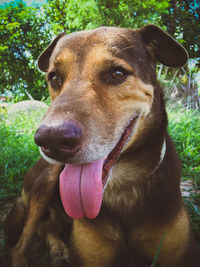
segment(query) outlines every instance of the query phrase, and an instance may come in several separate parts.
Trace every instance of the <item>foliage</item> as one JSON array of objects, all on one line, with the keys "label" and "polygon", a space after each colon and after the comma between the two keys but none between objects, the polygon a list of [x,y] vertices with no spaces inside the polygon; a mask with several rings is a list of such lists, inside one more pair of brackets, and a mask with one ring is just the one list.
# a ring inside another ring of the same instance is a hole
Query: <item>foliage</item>
[{"label": "foliage", "polygon": [[[62,31],[68,31],[70,32],[87,29],[91,29],[102,25],[107,26],[117,26],[135,28],[143,25],[149,23],[154,23],[161,24],[161,15],[165,13],[168,6],[168,0],[162,0],[158,2],[154,0],[141,1],[123,0],[117,0],[113,1],[109,0],[86,0],[82,1],[70,0],[48,0],[48,4],[45,8],[47,15],[48,13],[49,22],[53,25],[55,32]],[[57,25],[54,24],[58,21]]]},{"label": "foliage", "polygon": [[161,24],[161,14],[165,13],[168,6],[168,0],[157,1],[153,0],[139,1],[124,0],[108,1],[104,0],[104,1],[100,0],[96,1],[98,8],[103,20],[103,25],[127,27],[134,28],[143,26],[148,23]]},{"label": "foliage", "polygon": [[66,17],[68,12],[67,7],[67,0],[47,0],[48,4],[43,6],[45,19],[46,23],[47,24],[52,35],[56,35],[60,33],[61,32],[67,32],[68,28],[67,22],[67,18]]},{"label": "foliage", "polygon": [[164,89],[165,93],[165,98],[171,103],[181,103],[184,108],[189,109],[199,110],[200,106],[200,69],[197,65],[200,58],[195,59],[189,59],[187,66],[188,72],[185,67],[177,69],[166,67],[160,64],[157,66],[158,72],[158,79]]},{"label": "foliage", "polygon": [[36,161],[39,155],[38,147],[34,143],[33,139],[33,135],[38,125],[39,120],[44,113],[43,109],[42,111],[35,110],[30,113],[24,113],[20,112],[14,116],[4,117],[0,120],[0,134],[1,132],[0,145],[1,148],[0,153],[0,181],[1,185],[0,194],[0,205],[5,202],[8,198],[16,197],[20,192],[24,174],[31,165]]},{"label": "foliage", "polygon": [[45,21],[41,15],[39,16],[36,8],[28,7],[21,1],[15,2],[15,1],[5,7],[0,9],[0,15],[1,19],[0,26],[0,34],[1,38],[0,51],[0,66],[1,70],[0,75],[0,92],[4,93],[7,90],[11,91],[13,95],[18,95],[19,98],[23,98],[28,93],[32,95],[36,99],[40,99],[41,95],[45,95],[45,81],[41,74],[37,69],[36,62],[38,56],[50,40],[50,37],[48,33],[45,29],[46,25]]},{"label": "foliage", "polygon": [[[133,0],[83,0],[79,1],[73,0],[47,0],[47,4],[39,8],[27,7],[22,0],[13,1],[13,2],[6,6],[0,8],[0,15],[1,19],[0,26],[0,35],[2,41],[0,45],[0,67],[2,70],[0,74],[0,92],[3,93],[10,91],[19,100],[28,98],[28,93],[36,99],[40,99],[47,96],[46,84],[44,78],[37,68],[37,59],[40,54],[54,36],[63,31],[70,33],[76,31],[93,28],[104,25],[137,28],[149,23],[153,23],[161,26],[178,39],[188,49],[190,56],[197,57],[199,50],[198,33],[200,33],[199,15],[200,3],[196,0],[183,1],[165,0],[158,1],[154,0],[131,1]],[[186,68],[186,73],[190,72]]]},{"label": "foliage", "polygon": [[200,112],[193,110],[185,110],[182,108],[176,108],[168,106],[169,124],[169,132],[174,142],[179,156],[181,160],[182,166],[182,176],[184,180],[194,181],[195,188],[192,191],[190,188],[190,197],[184,197],[184,200],[190,214],[192,222],[193,227],[199,239],[200,238],[199,234],[200,228],[200,169],[200,153],[199,155],[200,147],[200,133],[199,129],[200,121]]},{"label": "foliage", "polygon": [[[200,45],[199,41],[200,29],[200,0],[170,0],[170,4],[168,8],[168,12],[162,15],[163,24],[167,26],[167,31],[173,36],[179,39],[179,40],[185,47],[189,53],[190,57],[195,58],[199,56],[200,52]],[[199,63],[200,65],[200,60]]]},{"label": "foliage", "polygon": [[177,151],[181,159],[183,170],[182,174],[184,179],[193,178],[197,185],[200,186],[200,153],[199,155],[200,147],[200,133],[199,129],[200,121],[200,115],[199,111],[195,111],[191,110],[184,111],[183,109],[175,110],[170,110],[170,108],[168,112],[169,116],[169,131],[175,144]]}]

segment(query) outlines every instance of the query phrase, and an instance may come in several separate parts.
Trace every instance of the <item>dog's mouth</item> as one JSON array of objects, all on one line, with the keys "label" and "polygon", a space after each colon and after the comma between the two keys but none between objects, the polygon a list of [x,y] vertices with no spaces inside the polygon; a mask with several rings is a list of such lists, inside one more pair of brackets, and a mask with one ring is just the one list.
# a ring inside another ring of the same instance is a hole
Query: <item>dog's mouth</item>
[{"label": "dog's mouth", "polygon": [[124,147],[127,141],[127,140],[131,133],[134,127],[139,116],[138,114],[135,114],[131,120],[130,121],[128,125],[125,129],[119,140],[114,148],[108,155],[104,161],[103,167],[102,180],[104,186],[106,185],[109,175],[109,173],[114,163],[115,163]]},{"label": "dog's mouth", "polygon": [[116,145],[113,150],[109,153],[107,157],[98,160],[94,162],[83,164],[76,164],[66,165],[60,175],[60,193],[63,206],[66,212],[70,217],[75,218],[81,218],[85,216],[89,218],[95,218],[98,214],[100,210],[103,196],[103,189],[108,181],[110,171],[112,167],[117,160],[127,141],[138,119],[139,115],[135,114],[125,129]]}]

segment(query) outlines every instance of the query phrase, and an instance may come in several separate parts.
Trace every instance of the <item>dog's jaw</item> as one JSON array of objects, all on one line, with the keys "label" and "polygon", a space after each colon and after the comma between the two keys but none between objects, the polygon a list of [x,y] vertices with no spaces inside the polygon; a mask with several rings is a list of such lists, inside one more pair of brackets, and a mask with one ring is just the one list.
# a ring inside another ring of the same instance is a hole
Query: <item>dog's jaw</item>
[{"label": "dog's jaw", "polygon": [[65,210],[68,215],[73,218],[81,218],[85,216],[91,219],[95,218],[98,214],[100,210],[102,202],[104,189],[108,182],[110,171],[114,164],[117,160],[124,146],[134,127],[137,122],[139,115],[135,114],[130,121],[125,129],[116,145],[106,158],[103,158],[96,161],[90,163],[76,164],[66,165],[64,169],[60,175],[60,193],[62,202]]}]

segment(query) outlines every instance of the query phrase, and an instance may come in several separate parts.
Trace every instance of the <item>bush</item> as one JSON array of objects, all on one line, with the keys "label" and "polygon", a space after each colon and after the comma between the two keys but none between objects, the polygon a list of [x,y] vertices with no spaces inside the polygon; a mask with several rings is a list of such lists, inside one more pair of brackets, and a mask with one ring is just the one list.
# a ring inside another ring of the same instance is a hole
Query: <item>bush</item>
[{"label": "bush", "polygon": [[21,186],[23,181],[23,177],[25,173],[30,166],[34,164],[39,157],[39,153],[38,148],[35,144],[33,139],[34,133],[38,126],[41,117],[44,113],[44,110],[34,110],[31,112],[18,112],[17,114],[10,116],[3,116],[0,121],[0,134],[1,132],[0,145],[1,148],[0,153],[0,181],[1,185],[0,194],[0,205],[1,205],[11,198],[19,195],[21,190]]}]

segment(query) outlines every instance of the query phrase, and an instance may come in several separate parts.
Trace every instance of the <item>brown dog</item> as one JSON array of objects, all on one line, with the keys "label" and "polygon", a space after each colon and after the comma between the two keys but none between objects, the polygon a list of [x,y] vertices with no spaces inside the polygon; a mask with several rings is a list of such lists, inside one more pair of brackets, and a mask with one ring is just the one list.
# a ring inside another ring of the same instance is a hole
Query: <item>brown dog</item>
[{"label": "brown dog", "polygon": [[[48,163],[41,159],[33,168],[25,183],[22,198],[28,209],[28,215],[18,242],[12,251],[12,267],[26,266],[26,255],[33,236],[42,221],[42,217],[48,209],[48,218],[53,226],[59,222],[62,216],[57,215],[58,209],[54,207],[58,202],[55,198],[56,183],[59,179],[60,196],[66,213],[73,218],[70,246],[70,264],[74,267],[87,267],[132,266],[150,266],[153,260],[163,236],[165,236],[157,264],[164,267],[195,267],[199,265],[188,216],[180,192],[181,167],[172,142],[167,132],[167,120],[162,91],[156,79],[156,61],[171,67],[179,67],[186,64],[188,55],[184,48],[159,28],[152,24],[137,30],[104,27],[94,30],[75,33],[69,35],[59,34],[39,58],[39,68],[47,74],[52,103],[35,135],[35,141],[40,147],[41,154]],[[51,250],[52,244],[59,244],[60,231],[55,235],[55,231],[47,230],[46,235]],[[67,249],[62,243],[62,252],[66,257]],[[54,217],[50,216],[54,212]]]}]

